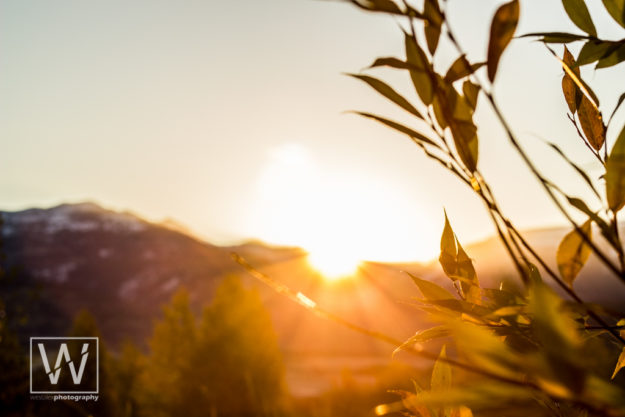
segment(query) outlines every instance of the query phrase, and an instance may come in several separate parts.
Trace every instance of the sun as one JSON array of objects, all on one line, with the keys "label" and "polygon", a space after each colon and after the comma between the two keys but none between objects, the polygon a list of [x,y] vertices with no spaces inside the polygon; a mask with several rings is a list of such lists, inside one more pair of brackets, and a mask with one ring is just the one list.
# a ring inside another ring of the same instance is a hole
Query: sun
[{"label": "sun", "polygon": [[321,163],[318,157],[298,144],[286,144],[273,149],[259,174],[253,202],[254,209],[246,223],[246,229],[263,240],[274,244],[301,247],[308,253],[308,265],[330,282],[355,276],[363,261],[384,262],[403,262],[415,260],[429,260],[436,256],[439,232],[429,213],[424,211],[415,195],[395,186],[383,176],[374,176],[368,171],[329,162]]},{"label": "sun", "polygon": [[323,277],[329,281],[336,281],[354,276],[357,272],[362,260],[356,258],[342,253],[330,250],[317,250],[308,253],[307,259],[311,268],[320,273]]}]

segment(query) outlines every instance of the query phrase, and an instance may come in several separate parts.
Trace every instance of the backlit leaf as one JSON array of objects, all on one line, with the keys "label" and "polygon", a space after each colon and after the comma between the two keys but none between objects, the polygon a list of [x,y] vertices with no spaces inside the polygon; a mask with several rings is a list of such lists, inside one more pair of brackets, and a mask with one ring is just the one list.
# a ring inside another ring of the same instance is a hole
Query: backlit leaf
[{"label": "backlit leaf", "polygon": [[494,81],[500,59],[503,52],[513,37],[516,29],[519,17],[520,9],[518,0],[514,0],[501,6],[496,12],[491,25],[488,52],[488,76],[491,82]]},{"label": "backlit leaf", "polygon": [[591,146],[597,151],[601,149],[605,141],[606,129],[600,112],[586,96],[582,94],[581,102],[578,109],[578,115],[581,126],[585,136]]},{"label": "backlit leaf", "polygon": [[409,273],[408,274],[419,289],[424,297],[428,300],[433,301],[450,299],[455,300],[455,298],[446,290],[438,285],[426,280],[421,279]]},{"label": "backlit leaf", "polygon": [[452,372],[451,367],[448,363],[444,361],[447,358],[446,353],[446,347],[444,344],[439,355],[439,359],[435,362],[432,373],[431,378],[431,390],[443,391],[451,388],[451,384]]},{"label": "backlit leaf", "polygon": [[477,169],[478,149],[478,144],[477,127],[471,122],[463,121],[452,119],[449,123],[450,130],[451,130],[456,148],[461,160],[469,171],[473,172]]},{"label": "backlit leaf", "polygon": [[430,65],[425,53],[409,34],[405,34],[405,40],[406,60],[414,69],[410,69],[410,76],[416,91],[425,105],[431,104],[433,99],[433,88],[431,74]]},{"label": "backlit leaf", "polygon": [[[581,103],[582,96],[583,94],[571,77],[566,72],[562,80],[562,88],[566,102],[572,114],[575,114]],[[575,61],[573,56],[565,45],[564,50],[563,61],[570,67],[575,74],[579,77],[579,68],[575,66]]]},{"label": "backlit leaf", "polygon": [[593,36],[597,35],[596,29],[584,0],[562,0],[563,5],[566,12],[573,23],[579,28],[585,32]]},{"label": "backlit leaf", "polygon": [[467,101],[474,111],[476,109],[480,88],[478,85],[472,83],[472,82],[468,80],[463,83],[463,92]]},{"label": "backlit leaf", "polygon": [[604,6],[614,20],[622,26],[625,27],[625,0],[603,0]]},{"label": "backlit leaf", "polygon": [[614,212],[619,211],[625,204],[625,126],[617,139],[608,158],[606,165],[606,172],[605,176],[606,184],[606,194],[609,208]]},{"label": "backlit leaf", "polygon": [[423,343],[431,340],[449,336],[449,330],[443,326],[437,326],[422,331],[418,331],[415,335],[409,338],[393,351],[393,356],[402,350],[404,350],[417,344]]},{"label": "backlit leaf", "polygon": [[625,349],[624,347],[618,359],[613,373],[610,379],[614,379],[620,370],[625,367]]},{"label": "backlit leaf", "polygon": [[465,55],[462,55],[451,65],[446,74],[444,78],[448,83],[452,83],[458,80],[468,76],[472,74],[484,65],[486,64],[484,62],[471,65],[467,60]]},{"label": "backlit leaf", "polygon": [[387,84],[373,77],[359,74],[347,74],[365,82],[379,93],[405,110],[423,120],[423,117],[421,114],[414,106]]},{"label": "backlit leaf", "polygon": [[425,0],[424,5],[424,12],[425,22],[424,31],[428,49],[433,56],[437,48],[441,32],[441,29],[443,18],[439,7],[438,0]]},{"label": "backlit leaf", "polygon": [[[571,286],[574,280],[577,276],[586,262],[592,250],[575,229],[564,237],[558,248],[556,256],[558,268],[563,279]],[[580,228],[584,235],[591,239],[591,221],[589,218]]]}]

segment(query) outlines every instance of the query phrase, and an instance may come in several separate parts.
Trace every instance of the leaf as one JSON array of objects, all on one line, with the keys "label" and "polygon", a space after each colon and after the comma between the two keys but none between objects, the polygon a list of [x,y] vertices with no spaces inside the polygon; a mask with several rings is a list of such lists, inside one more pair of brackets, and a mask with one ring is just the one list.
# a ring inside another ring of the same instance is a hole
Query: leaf
[{"label": "leaf", "polygon": [[377,121],[408,136],[414,140],[426,144],[439,148],[439,146],[429,138],[418,132],[412,129],[401,124],[385,118],[372,114],[364,112],[356,112],[358,115],[372,119]]},{"label": "leaf", "polygon": [[606,184],[606,194],[609,208],[615,213],[619,211],[625,204],[625,125],[614,145],[606,163],[606,172],[605,176]]},{"label": "leaf", "polygon": [[400,15],[404,15],[404,13],[393,1],[389,0],[350,0],[351,3],[363,9],[371,11],[388,13]]},{"label": "leaf", "polygon": [[540,37],[539,41],[546,43],[562,43],[564,44],[582,40],[591,39],[587,36],[583,35],[573,34],[562,32],[535,32],[526,34],[520,36],[521,38],[526,37]]},{"label": "leaf", "polygon": [[[573,282],[588,259],[592,250],[580,235],[578,231],[573,230],[564,237],[558,248],[556,256],[558,268],[563,279],[572,287]],[[591,239],[591,221],[589,218],[580,228],[581,230],[588,239]]]},{"label": "leaf", "polygon": [[573,23],[579,28],[590,35],[595,36],[597,35],[596,29],[593,22],[584,0],[562,0],[563,5],[566,12]]},{"label": "leaf", "polygon": [[578,115],[581,126],[585,136],[589,143],[595,150],[599,151],[602,147],[605,141],[606,132],[606,128],[603,122],[602,116],[600,112],[590,101],[584,94],[581,99],[581,103],[578,110]]},{"label": "leaf", "polygon": [[457,59],[453,63],[448,70],[444,78],[445,82],[452,83],[458,80],[466,77],[472,74],[487,63],[483,62],[471,65],[466,58],[464,54]]},{"label": "leaf", "polygon": [[412,67],[406,62],[394,57],[382,57],[376,59],[373,64],[371,64],[369,68],[372,68],[386,66],[397,69],[402,69],[406,70]]},{"label": "leaf", "polygon": [[457,239],[452,229],[447,216],[445,212],[445,224],[441,239],[441,253],[439,257],[439,261],[446,275],[453,281],[460,281],[461,286],[464,296],[470,303],[481,304],[481,293],[478,278],[471,259],[466,253]]},{"label": "leaf", "polygon": [[583,92],[590,97],[597,108],[599,107],[599,99],[591,88],[583,80],[579,75],[579,68],[576,66],[572,67],[566,63],[563,59],[559,58],[555,52],[551,48],[547,47],[554,57],[559,60],[565,72],[575,83],[578,88]]},{"label": "leaf", "polygon": [[[565,99],[572,114],[575,114],[580,105],[583,94],[571,77],[565,72],[562,81],[562,87]],[[580,73],[579,68],[575,66],[575,59],[566,46],[564,48],[563,61],[573,72],[579,79]]]},{"label": "leaf", "polygon": [[439,261],[444,271],[447,276],[454,275],[456,268],[456,258],[457,254],[456,239],[445,211],[445,223],[443,232],[441,238],[440,246],[441,252],[439,257]]},{"label": "leaf", "polygon": [[607,68],[613,66],[622,62],[625,60],[625,43],[620,43],[620,45],[610,52],[604,57],[600,59],[596,67],[598,69],[603,68]]},{"label": "leaf", "polygon": [[433,369],[431,377],[431,383],[430,385],[432,390],[441,391],[447,390],[451,388],[451,384],[452,372],[451,367],[448,362],[443,361],[447,358],[446,353],[446,347],[447,346],[443,345],[438,359],[435,363]]},{"label": "leaf", "polygon": [[494,82],[495,77],[500,59],[503,52],[513,37],[517,26],[520,10],[518,0],[514,0],[501,6],[496,12],[491,25],[490,33],[490,37],[488,49],[488,76],[491,82]]},{"label": "leaf", "polygon": [[439,7],[438,0],[425,0],[424,5],[424,10],[423,14],[425,19],[424,31],[428,49],[433,56],[437,48],[441,32],[443,17]]},{"label": "leaf", "polygon": [[625,0],[603,0],[604,6],[614,20],[622,26],[625,27]]},{"label": "leaf", "polygon": [[429,281],[421,279],[409,273],[408,274],[419,289],[424,297],[428,300],[433,301],[439,300],[456,299],[448,291],[441,287]]},{"label": "leaf", "polygon": [[620,370],[624,367],[625,367],[625,349],[624,347],[618,359],[613,373],[610,379],[614,379]]},{"label": "leaf", "polygon": [[449,330],[442,326],[437,326],[422,331],[418,331],[415,335],[409,338],[393,351],[392,355],[395,356],[399,352],[406,349],[408,347],[434,339],[446,337],[449,335]]},{"label": "leaf", "polygon": [[463,83],[463,92],[467,101],[474,111],[476,109],[480,88],[479,86],[475,84],[468,80]]},{"label": "leaf", "polygon": [[406,33],[405,34],[405,40],[406,60],[414,69],[410,69],[410,76],[417,93],[425,105],[431,104],[433,99],[433,89],[432,80],[430,76],[430,65],[424,52],[416,42],[413,37]]},{"label": "leaf", "polygon": [[597,61],[602,58],[606,56],[615,46],[615,42],[606,41],[598,40],[590,40],[586,42],[580,51],[577,61],[578,66],[582,66]]},{"label": "leaf", "polygon": [[453,119],[448,123],[453,136],[455,146],[462,161],[470,172],[475,172],[477,168],[478,152],[478,146],[477,127],[471,122],[470,122]]},{"label": "leaf", "polygon": [[347,74],[350,76],[356,78],[365,82],[379,93],[405,110],[423,120],[423,117],[419,111],[409,102],[407,100],[388,85],[382,81],[370,76],[357,74]]},{"label": "leaf", "polygon": [[601,200],[601,197],[595,187],[587,173],[580,167],[568,158],[564,153],[558,146],[550,142],[546,143],[559,154],[564,161],[568,163],[583,179],[596,196]]},{"label": "leaf", "polygon": [[607,125],[609,126],[614,116],[625,99],[625,93],[623,93],[619,98],[615,107],[608,121]]}]

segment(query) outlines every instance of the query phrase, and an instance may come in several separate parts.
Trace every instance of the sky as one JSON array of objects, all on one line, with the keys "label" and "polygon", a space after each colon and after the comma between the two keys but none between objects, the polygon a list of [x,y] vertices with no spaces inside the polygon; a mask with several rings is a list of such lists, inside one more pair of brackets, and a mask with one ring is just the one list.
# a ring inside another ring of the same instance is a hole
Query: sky
[{"label": "sky", "polygon": [[[403,114],[363,85],[343,74],[362,71],[378,56],[404,56],[398,22],[389,16],[368,14],[340,2],[316,0],[165,1],[151,0],[93,2],[61,0],[54,1],[0,0],[0,209],[13,210],[89,200],[117,210],[128,210],[155,221],[172,217],[213,243],[227,244],[254,238],[277,244],[299,245],[322,257],[325,251],[355,258],[384,261],[424,260],[436,256],[445,208],[461,242],[477,241],[493,234],[490,218],[474,194],[400,135],[346,111],[363,110],[410,122]],[[554,141],[597,178],[600,171],[565,117],[566,107],[560,91],[561,67],[539,42],[515,39],[503,57],[494,93],[524,146],[549,177],[583,198],[588,196],[571,171],[549,152],[542,140]],[[511,148],[485,101],[479,104],[476,117],[480,139],[480,167],[508,216],[522,229],[566,224]],[[500,1],[448,0],[448,14],[455,33],[473,61],[485,58],[490,20]],[[580,32],[566,19],[560,0],[523,1],[519,34],[539,30]],[[603,112],[609,114],[621,92],[617,69],[594,71],[587,67],[582,73],[602,99]],[[601,37],[623,37],[597,0],[587,1]],[[388,80],[409,98],[415,97],[404,74],[372,71]],[[435,62],[443,68],[457,57],[443,44]],[[610,131],[607,139],[613,143],[616,132]],[[623,116],[618,116],[614,125],[622,126]]]}]

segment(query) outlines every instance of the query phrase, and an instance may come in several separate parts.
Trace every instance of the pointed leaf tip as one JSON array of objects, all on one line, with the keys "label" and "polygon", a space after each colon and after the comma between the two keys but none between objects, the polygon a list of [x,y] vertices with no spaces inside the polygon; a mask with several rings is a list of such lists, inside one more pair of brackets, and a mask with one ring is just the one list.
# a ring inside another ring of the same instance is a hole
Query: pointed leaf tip
[{"label": "pointed leaf tip", "polygon": [[488,60],[487,64],[489,81],[494,82],[495,77],[501,56],[504,51],[513,37],[519,20],[520,8],[518,0],[513,0],[501,6],[496,12],[491,25],[490,33],[490,37],[488,49]]}]

